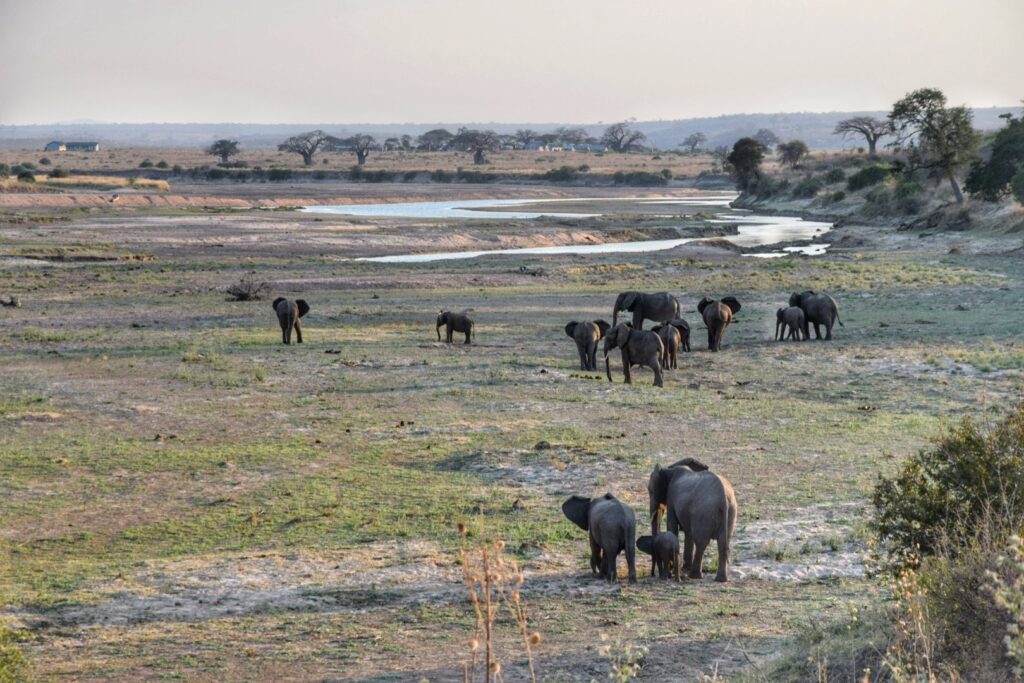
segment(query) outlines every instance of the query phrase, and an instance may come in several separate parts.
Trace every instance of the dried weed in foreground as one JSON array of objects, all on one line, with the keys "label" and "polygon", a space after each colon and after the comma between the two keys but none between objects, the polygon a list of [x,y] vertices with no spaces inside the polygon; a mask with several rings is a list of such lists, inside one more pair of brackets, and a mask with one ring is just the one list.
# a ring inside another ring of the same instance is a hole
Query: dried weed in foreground
[{"label": "dried weed in foreground", "polygon": [[[501,663],[495,651],[495,625],[498,613],[504,604],[514,618],[521,636],[529,667],[531,682],[537,682],[532,655],[532,646],[541,643],[541,635],[537,632],[530,633],[524,604],[520,592],[524,577],[517,562],[513,558],[506,559],[503,552],[505,545],[503,541],[491,541],[472,548],[467,542],[467,529],[461,522],[457,527],[460,538],[460,555],[464,579],[476,616],[476,624],[473,636],[469,643],[470,655],[469,661],[464,664],[464,683],[474,683],[477,679],[477,672],[482,672],[484,683],[492,683],[503,680]],[[481,662],[481,645],[483,649],[483,659]]]},{"label": "dried weed in foreground", "polygon": [[228,301],[257,301],[262,299],[269,294],[271,289],[268,283],[264,282],[257,283],[254,278],[252,272],[241,278],[238,283],[229,287],[225,290],[228,295]]}]

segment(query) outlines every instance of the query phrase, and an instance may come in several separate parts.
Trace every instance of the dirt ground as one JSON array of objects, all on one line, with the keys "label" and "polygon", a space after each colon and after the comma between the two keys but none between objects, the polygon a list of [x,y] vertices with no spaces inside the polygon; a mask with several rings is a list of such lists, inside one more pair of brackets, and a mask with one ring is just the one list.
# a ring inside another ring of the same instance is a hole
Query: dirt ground
[{"label": "dirt ground", "polygon": [[[553,681],[605,680],[616,652],[647,646],[641,681],[752,676],[808,626],[842,622],[856,608],[882,601],[878,586],[863,575],[869,496],[876,479],[964,414],[985,419],[1022,395],[1024,366],[1021,238],[994,234],[917,234],[850,225],[832,231],[827,256],[754,259],[705,242],[647,254],[494,257],[415,264],[372,264],[352,257],[393,253],[605,241],[702,230],[699,215],[652,216],[627,206],[601,219],[369,219],[254,209],[257,202],[305,202],[308,187],[260,198],[258,185],[173,189],[178,196],[213,196],[241,202],[239,207],[89,204],[96,193],[67,194],[75,206],[25,203],[0,205],[0,299],[17,295],[23,306],[0,308],[0,603],[38,677],[74,680],[461,680],[475,621],[459,569],[457,523],[467,524],[470,543],[499,538],[526,573],[523,588],[540,678]],[[652,580],[641,555],[639,583],[607,585],[590,577],[585,534],[563,518],[558,505],[571,494],[615,493],[646,519],[646,481],[652,466],[696,456],[733,482],[740,507],[730,583]],[[613,382],[580,367],[566,322],[608,316],[617,291],[673,291],[694,328],[692,348],[658,390],[645,369],[627,386],[613,356]],[[844,324],[831,342],[774,343],[774,312],[793,291],[811,288],[835,295]],[[311,304],[302,346],[283,347],[269,301],[228,302],[223,290],[246,275]],[[313,195],[314,200],[372,201],[525,196],[523,187],[337,186]],[[719,355],[707,352],[694,306],[703,295],[739,297],[743,305]],[[477,343],[451,346],[436,341],[433,319],[440,307],[474,310]],[[496,632],[506,680],[525,680],[525,662],[513,621],[503,613]],[[533,197],[608,196],[539,187]]]}]

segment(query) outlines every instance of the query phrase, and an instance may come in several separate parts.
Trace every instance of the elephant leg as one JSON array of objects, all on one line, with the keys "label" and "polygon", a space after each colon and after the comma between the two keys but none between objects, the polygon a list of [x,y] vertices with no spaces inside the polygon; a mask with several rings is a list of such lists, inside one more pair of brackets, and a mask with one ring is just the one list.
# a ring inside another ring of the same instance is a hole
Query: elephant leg
[{"label": "elephant leg", "polygon": [[655,360],[650,363],[650,364],[655,373],[655,377],[654,386],[659,387],[663,387],[663,376],[662,369],[659,363]]},{"label": "elephant leg", "polygon": [[592,574],[601,572],[602,552],[601,547],[592,537],[590,540],[591,554],[590,565]]},{"label": "elephant leg", "polygon": [[710,539],[697,539],[695,542],[694,555],[692,564],[690,568],[690,578],[697,579],[702,579],[702,568],[703,556]]},{"label": "elephant leg", "polygon": [[296,318],[295,325],[295,332],[297,339],[297,344],[302,344],[303,342],[300,322]]},{"label": "elephant leg", "polygon": [[727,534],[722,533],[719,538],[717,543],[718,549],[718,567],[715,578],[715,582],[728,582],[729,544]]},{"label": "elephant leg", "polygon": [[820,329],[820,325],[818,322],[814,322],[815,337],[817,341],[822,339],[822,337]]},{"label": "elephant leg", "polygon": [[627,384],[631,384],[631,369],[630,371],[631,362],[628,356],[624,352],[622,359],[624,371],[624,382]]},{"label": "elephant leg", "polygon": [[708,349],[714,352],[714,332],[713,328],[709,326],[708,329]]},{"label": "elephant leg", "polygon": [[[678,537],[679,529],[679,524],[670,508],[667,517],[667,531]],[[675,558],[674,577],[676,581],[680,581],[680,567],[679,548],[677,544]]]},{"label": "elephant leg", "polygon": [[467,327],[464,332],[465,334],[465,339],[464,344],[470,344],[471,342],[472,327]]},{"label": "elephant leg", "polygon": [[287,329],[285,325],[281,323],[282,340],[282,344],[288,344],[289,342]]},{"label": "elephant leg", "polygon": [[694,544],[691,536],[684,533],[683,553],[682,562],[682,569],[689,570],[692,565],[694,550]]},{"label": "elephant leg", "polygon": [[834,323],[831,321],[825,323],[825,327],[826,331],[825,340],[831,340],[832,338],[831,330]]},{"label": "elephant leg", "polygon": [[628,583],[636,583],[637,579],[636,568],[636,552],[635,543],[629,541],[633,539],[627,539],[625,551],[628,573]]},{"label": "elephant leg", "polygon": [[604,565],[603,569],[604,573],[604,577],[609,583],[613,583],[617,581],[616,563],[617,557],[617,553],[605,551],[604,554]]}]

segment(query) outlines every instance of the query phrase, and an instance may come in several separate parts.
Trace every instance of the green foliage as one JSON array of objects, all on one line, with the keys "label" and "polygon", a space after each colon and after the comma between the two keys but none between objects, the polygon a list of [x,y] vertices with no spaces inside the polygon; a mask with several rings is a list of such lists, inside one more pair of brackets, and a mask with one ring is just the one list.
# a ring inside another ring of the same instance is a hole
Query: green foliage
[{"label": "green foliage", "polygon": [[290,169],[276,168],[271,168],[267,173],[267,179],[272,182],[278,182],[291,180],[292,176],[292,173]]},{"label": "green foliage", "polygon": [[878,165],[873,165],[864,168],[851,175],[847,182],[847,190],[853,192],[878,184],[887,178],[890,174],[890,170],[888,166]]},{"label": "green foliage", "polygon": [[732,176],[736,182],[737,188],[742,191],[748,191],[761,176],[760,166],[764,159],[765,153],[765,146],[757,140],[747,137],[739,140],[735,143],[731,152],[727,157],[727,161],[731,167]]},{"label": "green foliage", "polygon": [[144,159],[139,165],[139,168],[152,168],[154,165],[152,161],[147,158],[148,159]]},{"label": "green foliage", "polygon": [[551,169],[540,176],[544,180],[554,182],[568,182],[576,180],[579,176],[579,172],[577,168],[564,165],[556,169]]},{"label": "green foliage", "polygon": [[779,156],[780,163],[796,168],[801,160],[809,153],[809,149],[805,142],[801,140],[793,140],[786,143],[782,143],[778,145],[777,149]]},{"label": "green foliage", "polygon": [[170,166],[169,165],[165,160],[161,160],[156,163],[156,168],[166,169]]},{"label": "green foliage", "polygon": [[59,167],[52,169],[48,175],[51,178],[66,178],[70,176],[70,173],[62,168]]},{"label": "green foliage", "polygon": [[996,201],[1010,192],[1010,183],[1024,164],[1024,118],[1008,117],[1007,125],[996,134],[991,146],[991,157],[986,161],[980,161],[973,164],[965,182],[965,189],[973,196],[989,201]]},{"label": "green foliage", "polygon": [[229,176],[229,172],[223,169],[219,168],[210,168],[206,173],[206,178],[210,180],[218,180],[223,179]]},{"label": "green foliage", "polygon": [[909,564],[914,554],[929,555],[935,552],[940,535],[944,535],[955,544],[974,535],[978,521],[989,515],[1019,524],[1024,520],[1024,402],[1015,408],[1003,423],[990,430],[984,429],[968,418],[945,434],[932,449],[921,451],[906,462],[894,478],[880,478],[872,496],[876,515],[873,525],[882,551],[888,560],[898,566]]},{"label": "green foliage", "polygon": [[408,171],[403,174],[403,178],[404,182],[414,182],[417,178],[419,174],[419,171]]},{"label": "green foliage", "polygon": [[430,178],[431,182],[442,183],[452,183],[454,178],[453,174],[442,169],[436,169],[431,173]]},{"label": "green foliage", "polygon": [[1013,672],[1017,677],[1024,677],[1024,539],[1014,534],[1011,538],[1007,554],[999,559],[999,567],[1006,576],[1002,575],[998,572],[988,572],[989,587],[995,599],[996,605],[1010,615],[1010,622],[1006,628],[1005,642],[1008,656],[1016,662]]},{"label": "green foliage", "polygon": [[830,195],[830,201],[834,203],[843,201],[846,197],[846,193],[843,191],[836,191]]},{"label": "green foliage", "polygon": [[53,162],[47,157],[43,157],[39,159],[39,164],[44,166],[49,165]]},{"label": "green foliage", "polygon": [[667,180],[671,180],[673,176],[672,172],[669,168],[665,168],[661,170],[660,175]]},{"label": "green foliage", "polygon": [[28,680],[28,662],[15,640],[14,635],[8,627],[0,624],[0,683],[18,683]]},{"label": "green foliage", "polygon": [[221,139],[216,141],[203,151],[207,154],[221,157],[222,163],[227,163],[230,157],[240,153],[238,142],[226,139]]},{"label": "green foliage", "polygon": [[11,167],[4,163],[0,163],[0,178],[3,178],[11,174]]},{"label": "green foliage", "polygon": [[36,165],[31,162],[20,162],[20,167],[26,170],[34,170],[37,168]]},{"label": "green foliage", "polygon": [[25,170],[18,173],[17,178],[19,182],[33,183],[37,180],[34,175],[31,171]]},{"label": "green foliage", "polygon": [[813,197],[824,188],[824,184],[821,179],[808,173],[793,189],[793,196],[800,198],[809,198]]},{"label": "green foliage", "polygon": [[832,184],[843,182],[846,178],[846,174],[844,170],[840,168],[832,168],[824,175],[825,183]]},{"label": "green foliage", "polygon": [[181,175],[184,171],[183,167],[180,165],[176,164],[172,167],[171,172],[176,175]]},{"label": "green foliage", "polygon": [[660,186],[667,184],[667,179],[659,174],[643,171],[637,171],[629,172],[617,171],[612,178],[614,183],[618,185],[637,186]]},{"label": "green foliage", "polygon": [[1016,173],[1012,178],[1010,184],[1011,193],[1019,203],[1024,204],[1024,163],[1018,169]]}]

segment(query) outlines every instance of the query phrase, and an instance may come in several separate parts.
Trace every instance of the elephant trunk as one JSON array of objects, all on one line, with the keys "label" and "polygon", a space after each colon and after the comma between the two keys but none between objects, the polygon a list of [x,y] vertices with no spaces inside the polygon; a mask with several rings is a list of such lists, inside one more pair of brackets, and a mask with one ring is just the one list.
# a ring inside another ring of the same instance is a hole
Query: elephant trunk
[{"label": "elephant trunk", "polygon": [[610,365],[609,352],[605,352],[604,357],[606,368],[606,372],[609,382],[613,382],[610,370]]},{"label": "elephant trunk", "polygon": [[620,309],[616,306],[613,310],[613,320],[612,327],[614,328],[617,324],[617,317]]}]

